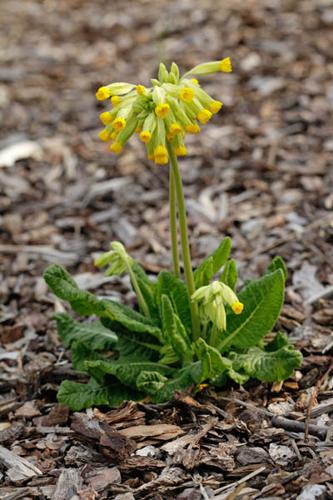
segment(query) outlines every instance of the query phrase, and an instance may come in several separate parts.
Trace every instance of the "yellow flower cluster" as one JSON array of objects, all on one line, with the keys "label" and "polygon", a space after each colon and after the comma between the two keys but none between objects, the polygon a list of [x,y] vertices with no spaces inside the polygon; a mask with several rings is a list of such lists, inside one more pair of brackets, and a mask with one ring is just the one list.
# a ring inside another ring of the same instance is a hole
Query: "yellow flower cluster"
[{"label": "yellow flower cluster", "polygon": [[158,79],[151,79],[152,87],[147,88],[142,85],[136,85],[122,82],[100,87],[96,93],[96,99],[101,100],[110,99],[112,105],[111,109],[100,114],[100,119],[105,127],[99,134],[101,141],[110,142],[110,150],[118,155],[122,151],[124,145],[134,133],[138,134],[140,139],[146,146],[148,158],[158,164],[167,164],[169,160],[168,148],[172,148],[177,156],[185,156],[187,151],[184,141],[186,134],[196,134],[200,132],[200,125],[205,124],[222,108],[222,102],[213,99],[201,88],[197,79],[192,75],[205,75],[219,71],[226,72],[232,72],[230,57],[222,60],[210,62],[198,65],[180,78],[179,73],[179,67],[173,62],[169,72],[162,62],[159,68]]}]

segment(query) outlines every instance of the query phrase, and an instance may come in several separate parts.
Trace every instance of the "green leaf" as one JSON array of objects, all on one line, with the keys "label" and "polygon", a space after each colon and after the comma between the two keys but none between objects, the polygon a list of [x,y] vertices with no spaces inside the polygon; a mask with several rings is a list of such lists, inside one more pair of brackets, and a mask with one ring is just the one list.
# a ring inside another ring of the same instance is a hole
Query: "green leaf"
[{"label": "green leaf", "polygon": [[162,375],[158,372],[146,371],[142,371],[139,375],[137,379],[137,388],[144,393],[148,395],[154,395],[160,391],[168,380],[165,376]]},{"label": "green leaf", "polygon": [[222,273],[220,277],[220,281],[224,283],[228,286],[233,290],[235,289],[238,277],[238,275],[236,261],[233,259],[227,261],[225,265]]},{"label": "green leaf", "polygon": [[186,364],[192,361],[192,353],[190,345],[190,340],[183,325],[182,324],[179,318],[174,312],[170,299],[166,295],[162,295],[162,317],[164,337],[166,342],[171,344],[175,352],[185,365]]},{"label": "green leaf", "polygon": [[63,313],[57,313],[54,317],[57,323],[58,334],[66,347],[70,348],[74,342],[82,344],[89,349],[93,351],[101,351],[111,349],[116,345],[118,338],[116,334],[103,326],[100,321],[96,321],[89,323],[80,323],[67,314]]},{"label": "green leaf", "polygon": [[246,354],[241,354],[233,353],[233,368],[237,371],[242,370],[251,377],[264,381],[271,382],[276,382],[284,380],[291,376],[294,370],[300,366],[302,361],[302,356],[300,352],[296,351],[291,345],[285,346],[274,352],[266,352],[256,347],[251,348]]},{"label": "green leaf", "polygon": [[64,313],[59,313],[54,316],[57,323],[58,334],[66,347],[71,349],[72,361],[74,368],[81,371],[85,371],[84,361],[89,360],[94,360],[103,358],[101,352],[110,350],[114,348],[118,340],[118,338],[115,333],[105,328],[100,321],[95,321],[91,323],[81,323],[75,320],[70,316]]},{"label": "green leaf", "polygon": [[111,406],[117,406],[125,400],[131,400],[140,398],[141,394],[128,390],[127,388],[116,385],[105,387],[99,385],[95,380],[91,379],[88,383],[84,384],[66,380],[62,382],[57,397],[58,401],[63,404],[68,405],[72,411],[77,411],[94,406],[106,405]]},{"label": "green leaf", "polygon": [[191,323],[190,303],[187,288],[184,282],[176,277],[171,272],[162,271],[158,276],[156,289],[157,297],[157,302],[161,311],[162,306],[162,296],[165,295],[170,299],[174,310],[179,317],[186,330],[190,333],[192,328]]},{"label": "green leaf", "polygon": [[282,347],[290,345],[289,340],[287,336],[284,332],[277,332],[277,333],[272,341],[266,344],[265,348],[264,346],[265,351],[270,352],[276,351]]},{"label": "green leaf", "polygon": [[95,361],[88,361],[85,363],[87,372],[100,383],[107,381],[109,375],[110,375],[116,378],[123,384],[129,386],[136,387],[137,378],[142,371],[155,371],[167,376],[172,375],[175,370],[163,364],[146,361],[130,362],[127,360],[123,361],[120,359],[116,361],[103,361],[99,360]]},{"label": "green leaf", "polygon": [[138,333],[147,334],[151,335],[159,340],[163,339],[162,338],[162,333],[160,329],[152,323],[152,321],[147,318],[139,313],[124,305],[113,301],[108,300],[104,300],[105,306],[105,311],[104,316],[106,316],[116,323],[120,324],[130,331]]},{"label": "green leaf", "polygon": [[[166,401],[170,401],[173,397],[175,392],[181,392],[187,389],[191,386],[196,385],[196,379],[198,379],[200,370],[200,363],[196,362],[189,365],[180,370],[174,374],[172,379],[168,380],[163,386],[160,386],[160,388],[156,393],[152,390],[149,394],[151,398],[154,403],[161,403]],[[145,387],[149,390],[149,384]],[[162,381],[160,378],[160,382]]]},{"label": "green leaf", "polygon": [[162,346],[158,346],[155,344],[149,342],[145,342],[136,336],[129,332],[119,333],[119,340],[116,348],[122,360],[135,361],[135,362],[142,361],[156,361],[158,358],[158,356],[162,349]]},{"label": "green leaf", "polygon": [[282,269],[280,270],[284,273],[283,274],[286,281],[288,275],[288,271],[285,263],[282,257],[281,256],[277,256],[273,258],[267,269],[267,272],[268,274],[273,272],[278,269]]},{"label": "green leaf", "polygon": [[279,269],[274,272],[247,284],[243,290],[238,295],[239,299],[244,305],[244,310],[239,316],[232,313],[228,314],[227,319],[227,331],[218,348],[222,352],[233,346],[242,349],[254,346],[272,329],[278,318],[283,303],[284,295],[284,276],[282,271]]},{"label": "green leaf", "polygon": [[206,258],[198,267],[194,272],[194,277],[196,289],[203,286],[208,285],[211,280],[227,261],[230,254],[231,246],[231,239],[227,236],[221,243],[218,248],[214,251],[212,255]]},{"label": "green leaf", "polygon": [[200,377],[197,383],[200,383],[206,380],[212,379],[223,374],[223,373],[228,371],[228,370],[232,365],[228,359],[222,357],[219,351],[215,348],[209,345],[201,337],[195,342],[194,347],[197,357],[201,362],[201,368]]},{"label": "green leaf", "polygon": [[85,362],[89,360],[89,361],[101,359],[107,359],[100,351],[94,351],[90,349],[85,345],[74,341],[71,346],[71,358],[74,369],[84,372],[86,372]]},{"label": "green leaf", "polygon": [[161,350],[161,354],[162,356],[159,361],[163,364],[168,365],[172,365],[180,361],[180,359],[173,349],[172,345],[168,344],[164,344]]},{"label": "green leaf", "polygon": [[234,368],[231,360],[221,355],[217,349],[209,345],[200,337],[195,344],[195,350],[198,358],[201,362],[201,370],[199,379],[197,379],[198,384],[205,381],[210,381],[213,385],[222,386],[227,382],[227,376],[236,382],[236,383],[243,384],[247,381],[249,377],[247,374],[238,372]]},{"label": "green leaf", "polygon": [[131,331],[143,334],[148,333],[159,339],[163,336],[159,328],[152,323],[149,319],[127,307],[114,301],[96,298],[92,293],[82,290],[80,290],[75,282],[67,272],[61,266],[53,265],[46,269],[44,273],[44,279],[55,294],[60,298],[69,302],[74,310],[82,315],[91,315],[95,314],[100,317],[108,317],[112,320],[122,325]]},{"label": "green leaf", "polygon": [[60,298],[69,302],[75,311],[82,315],[91,315],[93,314],[102,315],[105,309],[105,304],[94,296],[94,295],[87,291],[80,290],[75,282],[70,275],[62,266],[56,265],[52,265],[46,269],[43,275],[46,282],[55,295]]}]

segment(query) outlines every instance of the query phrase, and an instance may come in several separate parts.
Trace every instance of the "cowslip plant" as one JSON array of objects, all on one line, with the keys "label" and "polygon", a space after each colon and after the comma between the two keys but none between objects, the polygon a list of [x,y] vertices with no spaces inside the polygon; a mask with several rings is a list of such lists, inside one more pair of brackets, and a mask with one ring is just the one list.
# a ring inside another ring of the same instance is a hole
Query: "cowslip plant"
[{"label": "cowslip plant", "polygon": [[303,357],[290,344],[286,335],[279,331],[270,341],[264,340],[278,319],[284,296],[286,266],[280,257],[274,258],[264,275],[260,278],[246,283],[240,291],[236,292],[238,274],[235,259],[230,259],[231,241],[229,237],[224,238],[219,247],[194,270],[191,261],[182,180],[177,157],[188,154],[184,142],[186,135],[200,132],[200,125],[205,124],[222,106],[221,102],[210,97],[201,87],[195,76],[206,75],[219,71],[231,72],[231,59],[226,59],[200,64],[180,78],[178,65],[173,63],[169,72],[164,64],[160,64],[158,78],[152,80],[152,88],[126,83],[114,83],[99,88],[96,94],[97,100],[111,100],[111,109],[101,113],[100,118],[105,126],[99,135],[102,140],[110,143],[109,149],[118,155],[133,134],[137,134],[146,147],[148,157],[158,165],[168,165],[169,179],[170,229],[173,267],[171,271],[161,271],[156,278],[148,276],[143,269],[127,252],[120,242],[112,242],[110,249],[95,260],[96,267],[106,267],[108,276],[128,274],[137,299],[137,310],[132,309],[121,303],[97,296],[80,288],[64,268],[55,264],[46,269],[44,277],[51,290],[60,298],[68,302],[74,311],[80,315],[93,317],[89,322],[82,322],[65,313],[55,314],[59,334],[65,346],[71,349],[74,368],[87,373],[91,379],[85,384],[69,381],[62,382],[58,395],[58,400],[76,410],[96,405],[116,405],[127,399],[149,399],[155,403],[170,400],[176,391],[198,390],[203,382],[221,388],[230,380],[243,385],[250,378],[270,382],[281,381],[289,377],[300,364]]}]

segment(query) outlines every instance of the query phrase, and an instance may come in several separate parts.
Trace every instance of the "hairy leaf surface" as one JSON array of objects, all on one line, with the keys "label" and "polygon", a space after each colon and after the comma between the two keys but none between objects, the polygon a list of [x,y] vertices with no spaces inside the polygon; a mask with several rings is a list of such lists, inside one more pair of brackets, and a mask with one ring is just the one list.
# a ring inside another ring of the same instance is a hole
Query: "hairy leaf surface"
[{"label": "hairy leaf surface", "polygon": [[184,282],[174,276],[174,274],[164,271],[162,271],[158,276],[156,292],[157,292],[157,301],[161,312],[162,304],[162,296],[165,295],[170,299],[173,308],[188,332],[191,332],[191,320],[190,303],[187,288]]},{"label": "hairy leaf surface", "polygon": [[99,299],[89,292],[84,290],[80,290],[75,282],[67,272],[60,266],[54,265],[47,268],[44,274],[45,280],[54,293],[60,298],[69,302],[74,310],[82,315],[91,315],[95,314],[100,317],[109,317],[110,319],[119,323],[131,331],[144,334],[148,333],[160,339],[162,335],[160,329],[156,326],[147,318],[128,307],[111,300]]},{"label": "hairy leaf surface", "polygon": [[166,342],[171,344],[178,357],[186,364],[192,361],[192,352],[189,338],[186,331],[179,318],[174,312],[170,299],[166,295],[162,295],[162,316],[164,336]]},{"label": "hairy leaf surface", "polygon": [[261,380],[261,381],[274,382],[282,381],[291,376],[294,370],[299,367],[302,361],[302,355],[291,346],[285,346],[274,352],[267,352],[255,347],[251,348],[246,354],[239,354],[233,353],[230,357],[233,361],[233,367],[236,371],[243,370],[251,377]]},{"label": "hairy leaf surface", "polygon": [[136,382],[139,375],[142,371],[151,371],[158,372],[166,376],[170,376],[174,373],[174,369],[161,364],[147,361],[129,362],[128,360],[124,361],[120,359],[116,361],[86,361],[86,369],[90,374],[94,378],[100,383],[106,380],[108,375],[110,375],[116,378],[125,385],[129,386],[136,387]]},{"label": "hairy leaf surface", "polygon": [[215,275],[215,274],[219,272],[222,267],[227,261],[230,254],[231,246],[231,240],[229,237],[225,237],[217,249],[213,253],[212,255],[203,260],[203,261],[194,272],[194,277],[196,289],[206,285],[208,285]]},{"label": "hairy leaf surface", "polygon": [[219,346],[219,350],[224,351],[228,349],[232,346],[242,349],[254,346],[272,329],[278,318],[283,303],[284,293],[284,276],[282,271],[279,269],[272,273],[264,276],[258,280],[249,282],[238,295],[239,299],[244,305],[244,311],[239,315],[230,313],[227,318],[227,331],[222,341]]},{"label": "hairy leaf surface", "polygon": [[65,380],[61,385],[57,397],[58,401],[63,404],[68,405],[72,411],[77,411],[95,406],[105,405],[112,406],[117,406],[125,400],[134,400],[140,398],[140,393],[119,385],[105,386],[100,386],[95,380],[91,379],[88,383],[78,383],[73,381]]},{"label": "hairy leaf surface", "polygon": [[65,346],[70,348],[73,342],[79,343],[83,345],[88,349],[95,351],[99,351],[111,349],[116,345],[118,338],[116,334],[103,326],[100,321],[96,321],[89,323],[80,323],[66,313],[57,313],[54,317],[57,323],[58,333]]}]

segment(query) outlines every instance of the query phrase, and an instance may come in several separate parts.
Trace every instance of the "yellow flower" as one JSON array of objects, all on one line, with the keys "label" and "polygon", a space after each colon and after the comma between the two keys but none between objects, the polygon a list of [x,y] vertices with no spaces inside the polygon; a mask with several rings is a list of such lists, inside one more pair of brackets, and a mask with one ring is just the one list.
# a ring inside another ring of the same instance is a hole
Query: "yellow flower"
[{"label": "yellow flower", "polygon": [[211,112],[214,114],[218,112],[219,112],[223,105],[224,104],[220,101],[216,100],[212,102],[211,102],[209,106]]},{"label": "yellow flower", "polygon": [[107,111],[102,113],[99,116],[100,119],[104,125],[107,125],[111,123],[112,119],[113,118],[111,113]]},{"label": "yellow flower", "polygon": [[154,160],[156,164],[159,164],[163,165],[168,163],[168,156],[166,155],[160,155],[158,156],[154,155]]},{"label": "yellow flower", "polygon": [[156,164],[164,164],[168,163],[168,154],[167,150],[165,146],[160,144],[154,150],[154,160]]},{"label": "yellow flower", "polygon": [[122,144],[118,142],[115,142],[111,144],[110,149],[113,152],[117,154],[120,154],[122,152],[123,148]]},{"label": "yellow flower", "polygon": [[200,86],[198,79],[194,78],[190,78],[192,79],[190,80],[193,85]]},{"label": "yellow flower", "polygon": [[231,306],[232,309],[234,313],[238,315],[241,314],[244,308],[244,304],[238,301],[235,301]]},{"label": "yellow flower", "polygon": [[186,126],[186,131],[191,134],[196,134],[200,132],[201,130],[199,125],[195,123],[191,123]]},{"label": "yellow flower", "polygon": [[111,98],[111,102],[114,107],[121,103],[121,99],[122,100],[120,96],[112,96]]},{"label": "yellow flower", "polygon": [[175,148],[175,152],[177,156],[186,156],[187,154],[187,148],[183,145],[180,146]]},{"label": "yellow flower", "polygon": [[171,135],[174,135],[179,133],[182,132],[182,128],[179,123],[175,122],[170,125],[169,131]]},{"label": "yellow flower", "polygon": [[136,87],[136,91],[139,95],[143,95],[145,92],[146,88],[142,85],[137,85]]},{"label": "yellow flower", "polygon": [[110,91],[107,87],[103,86],[97,90],[96,95],[97,100],[99,100],[101,101],[106,99],[110,97],[111,96],[111,92]]},{"label": "yellow flower", "polygon": [[121,130],[125,128],[126,124],[126,120],[122,117],[117,117],[117,118],[113,120],[112,125],[116,130]]},{"label": "yellow flower", "polygon": [[211,119],[212,115],[212,114],[209,110],[205,109],[203,109],[199,111],[197,115],[197,119],[201,122],[199,123],[205,124]]},{"label": "yellow flower", "polygon": [[230,57],[226,57],[228,58],[225,58],[220,61],[220,65],[219,67],[220,71],[225,72],[232,72],[232,65]]},{"label": "yellow flower", "polygon": [[109,131],[106,129],[102,129],[104,130],[100,131],[98,135],[100,139],[104,142],[108,142],[111,139]]},{"label": "yellow flower", "polygon": [[179,97],[185,102],[190,103],[193,99],[194,95],[194,91],[192,88],[188,87],[185,87],[181,89],[179,93]]},{"label": "yellow flower", "polygon": [[158,117],[163,118],[169,113],[170,109],[170,108],[169,104],[165,103],[164,103],[157,105],[155,108],[155,112]]},{"label": "yellow flower", "polygon": [[141,132],[139,136],[141,141],[146,144],[149,143],[152,137],[152,135],[149,131],[145,130]]},{"label": "yellow flower", "polygon": [[218,61],[212,61],[205,63],[200,64],[196,66],[186,73],[182,78],[187,78],[191,75],[205,75],[213,73],[220,71],[227,72],[232,72],[232,66],[231,61],[229,57],[228,57]]}]

